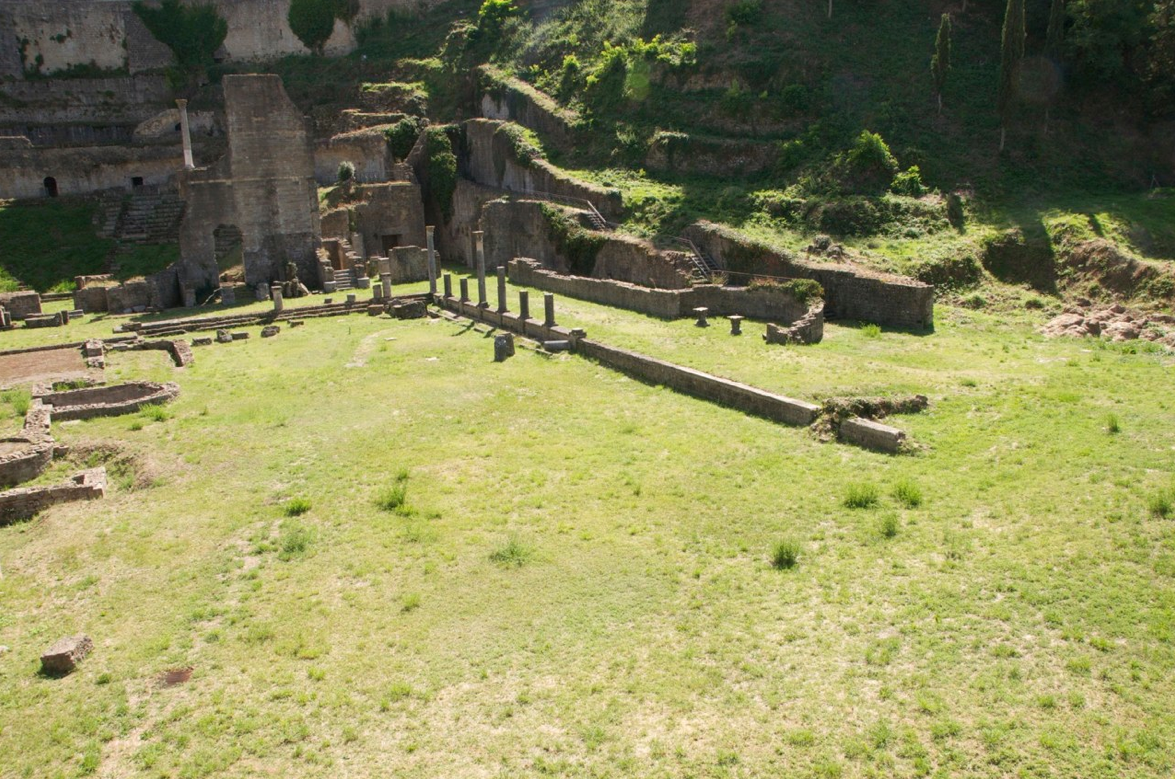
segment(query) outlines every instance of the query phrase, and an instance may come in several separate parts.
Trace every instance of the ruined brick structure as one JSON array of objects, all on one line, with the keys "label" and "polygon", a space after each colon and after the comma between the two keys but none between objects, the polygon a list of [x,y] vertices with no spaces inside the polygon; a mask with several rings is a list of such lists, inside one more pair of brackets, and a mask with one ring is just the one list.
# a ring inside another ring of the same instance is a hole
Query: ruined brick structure
[{"label": "ruined brick structure", "polygon": [[252,286],[284,279],[284,266],[287,261],[296,263],[300,279],[308,283],[318,283],[316,251],[321,242],[313,149],[307,122],[285,92],[277,75],[230,75],[223,78],[228,144],[227,155],[211,166],[184,172],[180,177],[180,191],[188,206],[180,230],[181,263],[178,269],[180,284],[194,290],[207,290],[218,284],[217,237],[231,231],[238,236],[246,283]]}]

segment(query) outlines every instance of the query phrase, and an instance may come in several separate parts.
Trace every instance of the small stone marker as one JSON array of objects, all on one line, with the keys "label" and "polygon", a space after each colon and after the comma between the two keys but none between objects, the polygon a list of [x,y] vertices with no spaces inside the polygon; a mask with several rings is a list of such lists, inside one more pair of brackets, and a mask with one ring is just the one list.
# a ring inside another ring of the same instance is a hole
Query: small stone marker
[{"label": "small stone marker", "polygon": [[367,307],[367,311],[369,316],[378,316],[383,313],[385,307],[381,304],[372,304]]},{"label": "small stone marker", "polygon": [[288,323],[291,328],[295,328],[300,327],[304,325],[304,320],[290,320]]},{"label": "small stone marker", "polygon": [[40,657],[42,672],[51,675],[64,675],[73,671],[76,666],[93,648],[93,641],[86,634],[59,639]]},{"label": "small stone marker", "polygon": [[346,302],[348,306],[354,305],[357,301],[357,296],[354,294],[347,294],[346,298]]},{"label": "small stone marker", "polygon": [[323,305],[332,305],[333,301],[333,299],[329,297],[323,299]]},{"label": "small stone marker", "polygon": [[741,335],[741,324],[745,317],[738,315],[732,315],[728,317],[731,325],[731,335],[736,336]]},{"label": "small stone marker", "polygon": [[263,328],[260,334],[262,338],[270,338],[275,336],[280,333],[280,327],[276,325],[270,325]]},{"label": "small stone marker", "polygon": [[211,337],[201,337],[195,338],[191,341],[193,347],[207,346],[212,344],[213,340]]},{"label": "small stone marker", "polygon": [[392,291],[391,272],[382,272],[380,278],[383,289],[383,295],[385,299],[390,299],[392,296]]},{"label": "small stone marker", "polygon": [[274,284],[271,288],[271,295],[273,303],[273,310],[276,312],[281,312],[284,308],[284,302],[281,285],[279,284]]},{"label": "small stone marker", "polygon": [[334,293],[337,289],[337,282],[333,280],[323,281],[323,293]]},{"label": "small stone marker", "polygon": [[370,277],[364,275],[356,278],[355,282],[356,288],[363,289],[367,289],[372,286]]},{"label": "small stone marker", "polygon": [[232,333],[231,337],[232,341],[245,340],[249,339],[250,335],[248,332],[239,332],[235,333]]},{"label": "small stone marker", "polygon": [[383,290],[382,285],[374,285],[372,288],[372,301],[383,301]]},{"label": "small stone marker", "polygon": [[707,319],[709,313],[709,309],[705,307],[698,307],[693,309],[693,312],[697,318],[696,325],[698,327],[708,327],[709,325]]},{"label": "small stone marker", "polygon": [[571,343],[569,340],[551,340],[543,342],[543,348],[547,351],[553,353],[570,351]]},{"label": "small stone marker", "polygon": [[63,310],[57,314],[60,320],[60,324],[63,325],[69,324],[70,320],[70,312]]},{"label": "small stone marker", "polygon": [[515,352],[515,347],[513,334],[507,333],[495,336],[494,343],[494,358],[495,362],[503,362],[510,357],[514,356]]},{"label": "small stone marker", "polygon": [[216,341],[219,343],[230,343],[234,340],[232,335],[229,331],[222,329],[216,331]]}]

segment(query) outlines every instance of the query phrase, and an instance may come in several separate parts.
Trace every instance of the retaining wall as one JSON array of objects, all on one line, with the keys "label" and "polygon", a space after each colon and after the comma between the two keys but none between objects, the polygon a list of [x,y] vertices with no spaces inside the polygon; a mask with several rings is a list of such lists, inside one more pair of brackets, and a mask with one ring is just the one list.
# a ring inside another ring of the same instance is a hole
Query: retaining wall
[{"label": "retaining wall", "polygon": [[905,277],[872,272],[846,264],[806,262],[744,236],[728,228],[705,222],[700,222],[688,228],[685,234],[706,252],[717,259],[725,269],[733,272],[816,279],[825,289],[825,317],[831,319],[850,319],[894,327],[922,330],[933,328],[934,287]]},{"label": "retaining wall", "polygon": [[146,406],[169,402],[179,395],[179,386],[173,383],[161,384],[151,382],[132,382],[124,384],[51,393],[42,397],[42,402],[50,407],[53,418],[60,420],[87,419],[104,416],[113,416],[134,413]]},{"label": "retaining wall", "polygon": [[28,519],[50,506],[71,501],[98,499],[104,497],[106,486],[106,468],[100,467],[81,472],[63,483],[45,487],[21,488],[0,493],[0,526]]}]

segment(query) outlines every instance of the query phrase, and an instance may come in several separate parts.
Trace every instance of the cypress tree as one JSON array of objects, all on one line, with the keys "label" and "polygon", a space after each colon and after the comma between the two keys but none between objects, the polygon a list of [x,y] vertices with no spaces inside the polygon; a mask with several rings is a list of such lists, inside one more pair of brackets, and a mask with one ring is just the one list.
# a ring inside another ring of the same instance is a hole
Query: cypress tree
[{"label": "cypress tree", "polygon": [[1017,97],[1020,66],[1024,55],[1026,28],[1024,0],[1008,0],[1002,34],[1002,50],[997,105],[1001,127],[1000,152],[1005,148],[1007,124]]},{"label": "cypress tree", "polygon": [[1051,4],[1046,38],[1045,53],[1054,63],[1059,63],[1064,55],[1062,51],[1064,39],[1065,7],[1064,0],[1052,0]]},{"label": "cypress tree", "polygon": [[942,107],[942,93],[945,85],[947,74],[951,65],[951,36],[952,30],[950,13],[944,13],[941,18],[935,44],[935,50],[931,60],[931,68],[938,104],[938,111],[941,115]]}]

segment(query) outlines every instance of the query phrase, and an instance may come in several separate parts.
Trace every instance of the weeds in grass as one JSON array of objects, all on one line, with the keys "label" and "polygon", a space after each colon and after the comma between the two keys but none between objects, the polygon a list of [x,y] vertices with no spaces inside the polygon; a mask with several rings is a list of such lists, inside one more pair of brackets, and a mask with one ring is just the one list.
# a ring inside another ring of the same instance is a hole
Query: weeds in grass
[{"label": "weeds in grass", "polygon": [[141,416],[150,421],[157,422],[164,422],[170,419],[172,415],[168,409],[160,405],[151,405],[144,407],[141,411]]},{"label": "weeds in grass", "polygon": [[862,335],[867,338],[876,338],[880,337],[882,331],[879,325],[875,324],[867,324],[861,327],[861,331]]},{"label": "weeds in grass", "polygon": [[3,391],[0,395],[0,400],[11,405],[13,409],[14,416],[19,417],[25,416],[31,404],[31,393],[26,389],[17,388]]},{"label": "weeds in grass", "polygon": [[313,533],[311,529],[297,522],[285,522],[282,526],[278,544],[278,559],[288,561],[303,556],[308,552],[313,540]]},{"label": "weeds in grass", "polygon": [[398,512],[403,510],[405,506],[407,487],[406,483],[402,482],[398,482],[384,488],[377,496],[376,503],[379,508],[385,511],[394,512]]},{"label": "weeds in grass", "polygon": [[894,499],[901,505],[907,508],[916,508],[922,504],[923,498],[921,490],[916,483],[909,480],[901,480],[894,485],[892,492]]},{"label": "weeds in grass", "polygon": [[408,593],[403,596],[401,600],[401,608],[402,612],[409,613],[420,608],[421,602],[421,597],[419,593]]},{"label": "weeds in grass", "polygon": [[873,507],[879,502],[879,493],[875,485],[867,483],[850,485],[842,504],[849,509],[865,509]]},{"label": "weeds in grass", "polygon": [[797,563],[801,552],[800,544],[793,540],[789,539],[778,542],[773,548],[771,558],[772,566],[777,569],[782,570],[792,569]]},{"label": "weeds in grass", "polygon": [[311,504],[308,499],[299,497],[289,500],[283,507],[282,511],[288,517],[297,517],[309,512],[311,508]]},{"label": "weeds in grass", "polygon": [[1148,500],[1148,510],[1151,515],[1161,519],[1166,519],[1172,516],[1175,511],[1175,490],[1169,489],[1161,490],[1151,495]]},{"label": "weeds in grass", "polygon": [[490,557],[491,561],[504,567],[520,567],[530,561],[533,556],[533,549],[523,543],[516,538],[512,538],[503,546],[491,553]]},{"label": "weeds in grass", "polygon": [[1115,435],[1121,432],[1120,420],[1116,414],[1111,413],[1107,415],[1105,422],[1105,429],[1108,434]]},{"label": "weeds in grass", "polygon": [[881,537],[888,539],[894,538],[898,534],[900,527],[900,523],[897,514],[891,512],[886,514],[879,518],[878,523],[878,532]]}]

